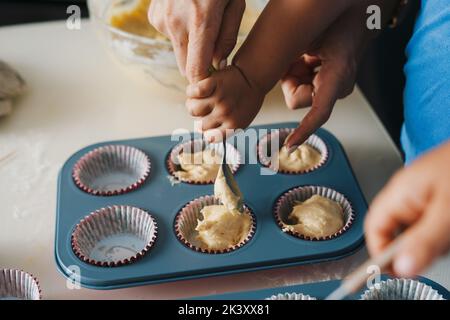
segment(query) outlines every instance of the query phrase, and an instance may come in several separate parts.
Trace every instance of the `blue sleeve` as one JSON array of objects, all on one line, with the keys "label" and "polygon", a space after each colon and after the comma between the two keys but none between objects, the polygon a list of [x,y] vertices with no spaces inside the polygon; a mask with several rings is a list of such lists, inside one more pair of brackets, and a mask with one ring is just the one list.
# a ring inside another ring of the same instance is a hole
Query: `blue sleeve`
[{"label": "blue sleeve", "polygon": [[406,84],[404,96],[405,109],[404,113],[405,121],[402,131],[402,143],[406,156],[406,163],[410,162],[422,154],[450,139],[450,0],[422,0],[421,11],[417,20],[414,32],[406,51],[408,61],[405,66]]}]

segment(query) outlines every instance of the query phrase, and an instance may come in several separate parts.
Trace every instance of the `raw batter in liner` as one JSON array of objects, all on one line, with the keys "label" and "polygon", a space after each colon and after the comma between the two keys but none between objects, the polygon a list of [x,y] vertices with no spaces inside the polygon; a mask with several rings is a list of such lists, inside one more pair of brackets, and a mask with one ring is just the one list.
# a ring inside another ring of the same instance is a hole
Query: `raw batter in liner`
[{"label": "raw batter in liner", "polygon": [[293,223],[289,224],[284,223],[285,229],[291,231],[296,232],[310,238],[321,238],[333,235],[344,227],[344,217],[343,210],[339,203],[319,195],[315,195],[303,202],[299,202],[293,209],[287,220]]},{"label": "raw batter in liner", "polygon": [[[238,211],[238,203],[242,195],[234,193],[228,185],[221,167],[220,166],[216,179],[214,189],[215,196],[221,200],[222,205],[217,205],[207,206],[202,209],[203,220],[198,222],[196,229],[199,233],[198,238],[209,250],[224,250],[232,247],[244,241],[249,234],[252,223],[249,213],[242,213]],[[229,183],[236,183],[234,181]]]},{"label": "raw batter in liner", "polygon": [[204,207],[201,212],[203,216],[203,220],[198,222],[196,229],[199,233],[198,238],[209,250],[224,250],[232,247],[244,241],[248,235],[252,224],[250,215],[246,213],[241,213],[236,210],[229,210],[225,205],[214,205]]},{"label": "raw batter in liner", "polygon": [[278,170],[295,172],[304,171],[312,168],[319,164],[321,160],[321,154],[315,149],[307,144],[303,144],[290,154],[289,153],[289,149],[285,146],[282,147],[279,152],[273,156],[272,163],[272,167],[278,166]]},{"label": "raw batter in liner", "polygon": [[206,149],[200,152],[192,153],[182,153],[177,156],[180,165],[182,170],[174,172],[174,174],[179,180],[186,181],[194,181],[202,183],[208,183],[214,180],[217,176],[222,159],[223,158],[214,151],[215,150],[210,149]]}]

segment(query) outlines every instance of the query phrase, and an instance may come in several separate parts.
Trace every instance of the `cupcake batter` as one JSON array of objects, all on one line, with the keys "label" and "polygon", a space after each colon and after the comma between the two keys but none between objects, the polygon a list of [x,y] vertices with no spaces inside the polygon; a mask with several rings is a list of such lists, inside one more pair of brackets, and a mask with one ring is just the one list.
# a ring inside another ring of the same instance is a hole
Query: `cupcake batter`
[{"label": "cupcake batter", "polygon": [[199,152],[191,153],[187,153],[183,152],[177,156],[179,164],[182,170],[174,172],[174,174],[179,180],[186,181],[194,181],[202,183],[208,183],[215,180],[216,176],[217,176],[222,159],[222,157],[216,153],[213,149],[206,149]]},{"label": "cupcake batter", "polygon": [[236,210],[230,210],[223,205],[211,205],[203,208],[201,212],[203,215],[203,220],[198,222],[196,229],[199,233],[198,238],[209,250],[224,250],[234,246],[245,240],[250,230],[252,224],[250,214],[242,213]]},{"label": "cupcake batter", "polygon": [[[214,186],[214,194],[216,198],[220,199],[222,205],[213,205],[204,207],[201,212],[203,216],[203,220],[198,222],[196,229],[199,233],[198,238],[209,250],[224,250],[234,246],[245,240],[250,230],[252,224],[250,214],[239,212],[239,201],[242,200],[242,195],[235,180],[230,177],[231,182],[227,180],[221,166],[219,166]],[[231,188],[228,183],[232,184]]]},{"label": "cupcake batter", "polygon": [[294,222],[291,224],[285,224],[285,229],[291,231],[296,232],[308,237],[314,238],[318,238],[330,236],[342,229],[344,225],[344,217],[343,210],[339,203],[319,195],[315,195],[305,201],[296,204],[288,218],[289,221]]},{"label": "cupcake batter", "polygon": [[272,161],[273,167],[278,166],[278,170],[285,171],[290,171],[297,172],[307,170],[312,168],[320,163],[321,159],[321,155],[316,149],[306,144],[302,144],[304,145],[299,146],[295,151],[289,154],[289,150],[285,145],[280,149],[279,153],[275,154]]},{"label": "cupcake batter", "polygon": [[[239,201],[242,200],[242,196],[235,180],[233,179],[227,183],[227,181],[221,166],[220,165],[218,172],[215,182],[214,187],[214,193],[215,197],[221,200],[222,204],[230,210],[238,210],[239,206]],[[233,188],[238,191],[238,194],[235,194],[228,184],[229,183],[233,184]]]}]

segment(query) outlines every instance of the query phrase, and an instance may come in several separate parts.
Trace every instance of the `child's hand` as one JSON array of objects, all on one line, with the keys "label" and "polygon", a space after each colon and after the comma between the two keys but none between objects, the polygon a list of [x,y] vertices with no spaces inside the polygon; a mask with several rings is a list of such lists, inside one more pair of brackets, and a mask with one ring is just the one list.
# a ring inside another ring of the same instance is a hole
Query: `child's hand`
[{"label": "child's hand", "polygon": [[408,227],[403,235],[403,242],[400,251],[395,257],[393,263],[393,270],[398,276],[409,277],[416,275],[422,271],[437,258],[447,252],[450,248],[450,172],[449,168],[450,158],[450,141],[446,144],[424,156],[395,175],[373,202],[365,222],[366,240],[371,255],[377,255],[393,240],[394,234],[399,228]]},{"label": "child's hand", "polygon": [[373,36],[364,26],[365,6],[358,6],[351,9],[340,17],[322,36],[308,52],[312,54],[304,54],[292,64],[290,70],[282,79],[282,87],[287,106],[291,109],[312,107],[293,134],[287,139],[286,144],[289,148],[300,145],[312,134],[328,120],[337,100],[344,98],[352,92],[355,84],[358,61],[364,49],[367,39]]},{"label": "child's hand", "polygon": [[[356,70],[356,62],[353,61],[351,56],[346,57],[334,51],[329,60],[320,55],[320,57],[305,55],[296,61],[281,82],[286,104],[288,108],[293,110],[310,107],[310,110],[302,120],[299,126],[287,140],[285,145],[289,148],[297,147],[307,140],[310,135],[327,122],[330,117],[336,101],[343,98],[352,93],[355,84]],[[317,72],[313,71],[320,66],[322,68]]]},{"label": "child's hand", "polygon": [[225,136],[227,129],[243,129],[249,126],[256,116],[262,105],[266,93],[250,82],[240,70],[234,66],[230,66],[223,70],[215,72],[209,77],[195,84],[188,85],[186,92],[188,97],[186,102],[186,106],[192,116],[197,117],[202,121],[200,131],[204,133],[205,137],[209,142],[218,141]]}]

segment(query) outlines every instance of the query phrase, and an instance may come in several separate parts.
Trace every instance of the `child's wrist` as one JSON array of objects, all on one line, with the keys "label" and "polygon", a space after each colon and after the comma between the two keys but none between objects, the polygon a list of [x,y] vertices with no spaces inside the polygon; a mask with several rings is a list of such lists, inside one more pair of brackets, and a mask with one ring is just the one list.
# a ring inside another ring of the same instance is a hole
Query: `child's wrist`
[{"label": "child's wrist", "polygon": [[239,72],[244,79],[251,88],[263,94],[264,95],[268,93],[271,89],[274,86],[270,86],[270,84],[265,83],[262,81],[262,77],[259,77],[246,68],[238,59],[233,59],[232,64]]}]

